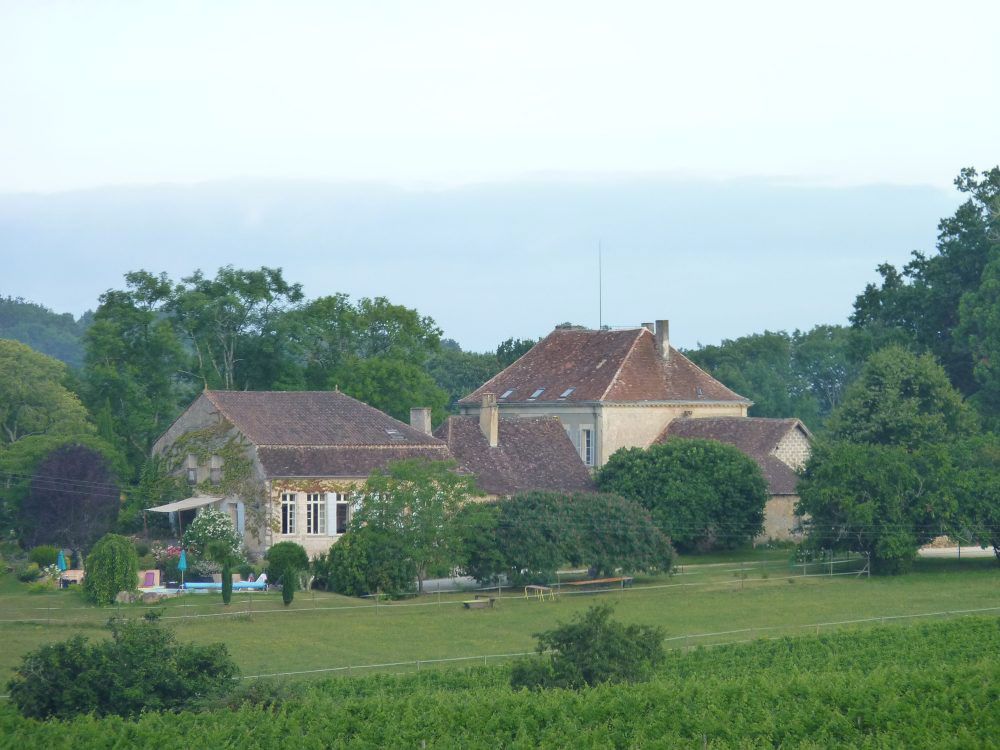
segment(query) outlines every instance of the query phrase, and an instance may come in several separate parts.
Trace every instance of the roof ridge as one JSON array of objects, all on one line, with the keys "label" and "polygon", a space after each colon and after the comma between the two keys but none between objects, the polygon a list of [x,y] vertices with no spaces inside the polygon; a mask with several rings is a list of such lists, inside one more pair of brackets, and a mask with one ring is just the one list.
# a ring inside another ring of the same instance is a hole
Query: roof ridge
[{"label": "roof ridge", "polygon": [[672,353],[675,353],[702,373],[714,383],[730,393],[737,398],[737,400],[743,401],[751,405],[755,403],[750,399],[738,393],[713,376],[707,369],[701,367],[685,355],[679,350],[671,346],[670,348]]},{"label": "roof ridge", "polygon": [[[618,368],[610,380],[608,385],[598,400],[603,401],[606,399],[609,393],[616,383],[620,374],[635,350],[636,345],[644,332],[649,331],[644,327],[637,329],[637,334],[629,348],[626,354],[623,358]],[[625,329],[629,331],[634,329]]]}]

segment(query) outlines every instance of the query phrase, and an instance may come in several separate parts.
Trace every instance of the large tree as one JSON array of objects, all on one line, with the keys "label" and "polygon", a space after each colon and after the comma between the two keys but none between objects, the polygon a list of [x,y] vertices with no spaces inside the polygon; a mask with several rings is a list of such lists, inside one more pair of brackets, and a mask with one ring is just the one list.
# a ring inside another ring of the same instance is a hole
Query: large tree
[{"label": "large tree", "polygon": [[193,373],[205,387],[225,389],[267,388],[275,370],[267,367],[267,359],[279,352],[278,321],[283,312],[303,300],[301,285],[286,282],[280,268],[262,267],[256,270],[237,269],[230,265],[219,269],[214,278],[208,278],[199,270],[184,278],[172,289],[167,309],[171,313],[174,324],[193,353]]},{"label": "large tree", "polygon": [[865,364],[859,377],[848,390],[841,405],[827,423],[831,438],[850,442],[897,446],[913,449],[971,435],[976,431],[976,416],[965,404],[960,394],[952,387],[944,370],[930,354],[916,355],[900,346],[891,346],[872,355]]},{"label": "large tree", "polygon": [[354,495],[358,506],[351,523],[352,530],[358,530],[366,526],[394,537],[408,560],[412,561],[418,577],[418,590],[422,590],[423,582],[430,572],[451,566],[455,560],[458,540],[454,519],[461,505],[476,494],[473,477],[455,472],[453,463],[418,459],[410,459],[393,463],[383,470],[376,470]]},{"label": "large tree", "polygon": [[672,439],[645,449],[630,448],[617,451],[597,473],[597,483],[602,491],[615,493],[636,501],[648,510],[656,524],[678,548],[684,551],[737,547],[750,541],[762,531],[765,505],[768,496],[766,483],[757,464],[736,448],[716,441],[705,440]]},{"label": "large tree", "polygon": [[100,450],[77,443],[60,446],[48,454],[37,466],[31,479],[29,494],[21,509],[22,540],[29,545],[50,544],[75,550],[87,550],[98,539],[114,529],[118,515],[121,491],[111,463]]},{"label": "large tree", "polygon": [[0,449],[28,437],[39,436],[93,434],[95,429],[88,422],[86,409],[74,393],[66,387],[67,372],[64,363],[40,353],[21,343],[0,338]]},{"label": "large tree", "polygon": [[957,510],[954,488],[958,477],[948,451],[942,446],[927,445],[916,451],[897,446],[837,442],[816,446],[799,486],[801,500],[796,511],[808,517],[805,523],[810,542],[818,547],[848,549],[869,553],[875,573],[900,573],[908,570],[920,547],[947,530]]},{"label": "large tree", "polygon": [[126,454],[134,471],[141,466],[153,442],[175,418],[184,404],[192,398],[198,387],[187,373],[187,356],[175,331],[166,308],[171,298],[172,284],[164,273],[157,276],[144,271],[126,274],[126,289],[108,291],[102,297],[92,325],[85,336],[86,364],[84,375],[84,394],[87,403],[112,433],[103,437],[114,441]]},{"label": "large tree", "polygon": [[870,284],[856,300],[851,321],[858,334],[859,345],[864,355],[892,343],[899,343],[918,351],[929,351],[939,359],[953,384],[965,395],[973,394],[980,386],[974,373],[973,343],[968,339],[973,330],[960,328],[962,297],[980,290],[987,266],[1000,252],[1000,166],[980,173],[971,168],[963,169],[955,181],[956,188],[968,198],[953,215],[940,221],[936,255],[913,252],[912,260],[900,270],[887,263],[877,267],[882,279],[880,285]]}]

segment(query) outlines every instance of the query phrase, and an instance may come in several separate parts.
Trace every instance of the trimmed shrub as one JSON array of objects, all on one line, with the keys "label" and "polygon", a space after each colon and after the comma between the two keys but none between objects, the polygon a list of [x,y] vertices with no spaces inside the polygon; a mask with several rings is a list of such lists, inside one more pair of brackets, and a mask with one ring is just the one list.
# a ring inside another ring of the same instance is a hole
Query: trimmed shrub
[{"label": "trimmed shrub", "polygon": [[11,701],[25,717],[39,719],[57,718],[66,719],[78,714],[91,713],[100,716],[111,714],[134,717],[144,712],[182,709],[225,694],[231,689],[238,671],[224,644],[197,645],[177,643],[173,632],[152,621],[111,621],[111,640],[90,643],[80,635],[66,641],[47,645],[26,655],[8,685]]},{"label": "trimmed shrub", "polygon": [[30,551],[28,556],[29,560],[35,563],[41,568],[56,564],[58,559],[58,554],[59,550],[54,546],[50,545],[40,545],[35,547]]},{"label": "trimmed shrub", "polygon": [[330,590],[349,596],[361,596],[381,591],[393,595],[413,590],[417,575],[415,563],[405,553],[404,544],[397,534],[366,526],[348,532],[332,545],[328,554],[317,560],[317,567],[324,573],[326,584]]},{"label": "trimmed shrub", "polygon": [[99,540],[86,560],[85,566],[86,572],[83,588],[85,593],[90,600],[99,605],[107,605],[113,603],[117,594],[122,591],[132,591],[137,588],[138,560],[134,546],[130,540],[125,537],[114,534],[107,534]]},{"label": "trimmed shrub", "polygon": [[290,541],[277,543],[271,547],[265,555],[268,565],[268,575],[271,583],[281,582],[283,603],[287,606],[292,602],[295,591],[298,587],[298,578],[300,573],[309,568],[309,560],[305,549],[300,545]]}]

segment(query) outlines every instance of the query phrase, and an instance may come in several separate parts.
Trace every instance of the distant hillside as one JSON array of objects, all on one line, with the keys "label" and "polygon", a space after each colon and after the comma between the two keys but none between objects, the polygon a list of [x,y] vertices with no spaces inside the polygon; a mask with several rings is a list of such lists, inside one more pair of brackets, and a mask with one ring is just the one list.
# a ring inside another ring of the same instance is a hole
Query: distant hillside
[{"label": "distant hillside", "polygon": [[75,368],[83,364],[83,351],[82,336],[89,322],[89,313],[76,320],[71,313],[58,314],[44,306],[18,298],[0,298],[0,338],[18,340],[38,351],[60,360]]}]

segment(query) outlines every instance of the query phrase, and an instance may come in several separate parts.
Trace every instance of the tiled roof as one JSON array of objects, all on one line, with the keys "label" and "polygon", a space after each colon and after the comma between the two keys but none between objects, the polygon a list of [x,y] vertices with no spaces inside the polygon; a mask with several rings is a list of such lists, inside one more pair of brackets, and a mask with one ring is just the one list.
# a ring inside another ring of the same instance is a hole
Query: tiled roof
[{"label": "tiled roof", "polygon": [[800,429],[809,437],[809,432],[799,420],[733,417],[685,418],[672,420],[655,442],[659,443],[671,438],[711,439],[733,445],[754,460],[761,468],[768,485],[771,494],[795,494],[798,478],[794,470],[776,457],[772,453],[784,436],[794,429]]},{"label": "tiled roof", "polygon": [[[460,400],[461,404],[479,404],[484,393],[495,393],[500,403],[550,403],[592,401],[618,402],[641,401],[703,401],[750,402],[707,374],[674,348],[665,362],[658,354],[653,333],[644,328],[617,330],[556,329],[515,362],[471,394]],[[532,399],[539,388],[544,390]]]},{"label": "tiled roof", "polygon": [[257,446],[441,446],[440,441],[385,414],[377,409],[337,391],[300,391],[296,392],[264,391],[205,391],[204,395],[224,417]]},{"label": "tiled roof", "polygon": [[425,458],[431,460],[450,460],[452,457],[444,443],[435,446],[333,447],[261,447],[257,452],[266,477],[366,477],[376,469],[383,469],[391,462],[413,458]]},{"label": "tiled roof", "polygon": [[587,469],[558,419],[552,417],[512,419],[500,419],[498,427],[498,446],[491,448],[480,429],[478,418],[451,416],[434,433],[445,441],[462,468],[475,475],[480,490],[493,495],[508,495],[523,491],[542,490],[569,492],[594,491],[595,485]]}]

